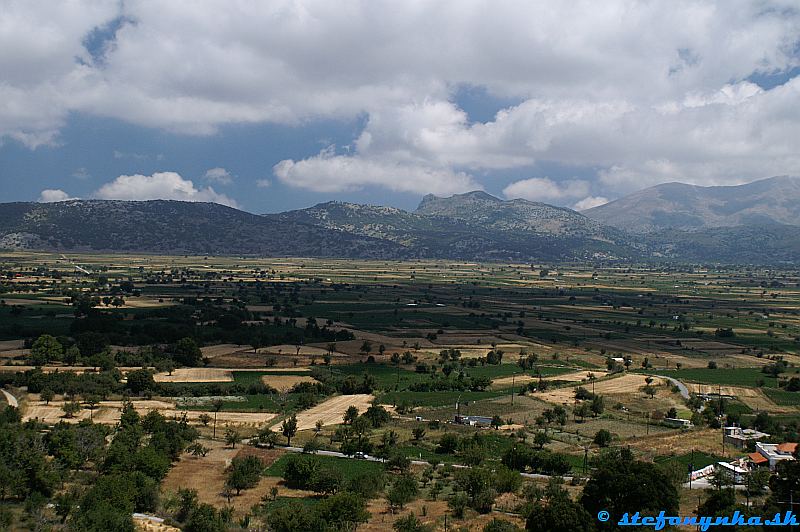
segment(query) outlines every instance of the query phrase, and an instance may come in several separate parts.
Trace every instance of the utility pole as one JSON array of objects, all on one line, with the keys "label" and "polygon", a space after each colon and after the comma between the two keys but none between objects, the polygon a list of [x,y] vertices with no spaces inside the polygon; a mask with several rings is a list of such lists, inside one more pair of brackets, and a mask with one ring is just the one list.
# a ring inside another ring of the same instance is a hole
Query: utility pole
[{"label": "utility pole", "polygon": [[584,446],[584,461],[583,465],[584,475],[588,474],[587,473],[588,457],[588,446]]},{"label": "utility pole", "polygon": [[513,374],[512,372],[512,378],[511,397],[511,403],[512,407],[514,405],[515,385],[515,371]]}]

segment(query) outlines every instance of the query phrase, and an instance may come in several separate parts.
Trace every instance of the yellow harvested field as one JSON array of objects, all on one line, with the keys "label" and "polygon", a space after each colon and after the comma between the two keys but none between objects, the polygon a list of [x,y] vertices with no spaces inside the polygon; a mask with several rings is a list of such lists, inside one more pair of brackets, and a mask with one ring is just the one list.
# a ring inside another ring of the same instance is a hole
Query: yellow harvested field
[{"label": "yellow harvested field", "polygon": [[371,404],[375,397],[370,394],[356,394],[354,395],[344,395],[335,397],[304,411],[297,415],[298,426],[298,430],[306,430],[315,428],[317,421],[322,421],[323,426],[333,425],[342,423],[343,416],[348,407],[352,406],[356,406],[360,413],[365,411]]},{"label": "yellow harvested field", "polygon": [[22,350],[24,347],[24,340],[8,340],[4,341],[0,341],[0,351]]},{"label": "yellow harvested field", "polygon": [[211,359],[220,356],[239,352],[245,350],[252,349],[246,346],[235,344],[219,344],[216,345],[201,347],[201,350],[203,357]]},{"label": "yellow harvested field", "polygon": [[[73,418],[64,418],[62,403],[52,400],[48,406],[42,401],[30,396],[30,401],[23,407],[23,421],[34,419],[47,424],[55,424],[61,421],[77,423],[81,420],[92,418],[95,423],[114,424],[119,421],[122,407],[122,401],[101,401],[92,412],[84,406]],[[156,410],[166,417],[172,419],[180,419],[185,413],[188,421],[198,423],[203,411],[177,409],[175,403],[155,400],[138,400],[133,402],[135,410],[143,415],[152,410]],[[255,427],[259,427],[276,417],[275,413],[249,412],[230,412],[222,411],[217,414],[218,424]]]},{"label": "yellow harvested field", "polygon": [[[305,345],[297,346],[288,344],[266,347],[259,350],[260,354],[292,355],[293,356],[299,355],[300,356],[319,356],[321,357],[327,353],[327,350],[322,348]],[[298,347],[300,348],[298,355],[297,351]]]},{"label": "yellow harvested field", "polygon": [[727,386],[713,388],[714,393],[718,390],[724,395],[730,395],[735,397],[750,408],[757,411],[765,411],[775,413],[791,413],[799,411],[796,406],[775,404],[761,389],[755,388]]},{"label": "yellow harvested field", "polygon": [[158,299],[150,299],[132,298],[134,297],[125,299],[125,304],[120,308],[154,308],[172,306],[177,305],[174,302],[165,300],[163,301],[158,301]]},{"label": "yellow harvested field", "polygon": [[[543,377],[543,381],[557,381],[580,382],[589,379],[592,375],[597,379],[605,376],[608,372],[601,370],[582,370],[560,375],[555,375]],[[492,386],[498,388],[509,386],[513,384],[526,384],[531,381],[538,380],[538,378],[527,374],[525,375],[518,375],[512,378],[511,376],[498,378],[492,381]]]},{"label": "yellow harvested field", "polygon": [[216,382],[229,382],[233,381],[233,376],[230,370],[218,368],[180,368],[174,370],[170,376],[165,372],[154,375],[155,382],[178,383]]},{"label": "yellow harvested field", "polygon": [[[230,505],[224,491],[228,468],[233,458],[255,454],[267,466],[274,462],[284,451],[260,449],[246,446],[238,446],[234,449],[212,440],[201,440],[202,444],[211,449],[205,457],[198,457],[185,454],[170,469],[162,484],[162,493],[176,493],[180,488],[196,489],[199,502],[211,504],[219,508]],[[281,479],[271,477],[262,477],[254,488],[245,490],[238,496],[233,497],[230,502],[235,510],[235,515],[239,516],[249,511],[253,505],[259,504],[262,496],[268,493],[273,486],[278,487],[279,496],[289,496],[292,491],[301,496],[312,496],[313,492],[302,492],[288,489],[276,483]]]},{"label": "yellow harvested field", "polygon": [[592,376],[597,379],[607,376],[607,372],[602,370],[583,370],[570,373],[547,377],[543,380],[554,380],[576,382],[590,379]]},{"label": "yellow harvested field", "polygon": [[522,375],[503,377],[492,380],[492,386],[496,388],[500,388],[507,387],[512,385],[521,385],[538,379],[535,377],[526,374]]},{"label": "yellow harvested field", "polygon": [[288,390],[298,383],[307,382],[312,383],[317,381],[310,376],[284,375],[263,375],[261,379],[264,384],[280,391]]},{"label": "yellow harvested field", "polygon": [[[631,448],[641,451],[650,456],[674,454],[678,455],[690,452],[694,450],[718,455],[721,451],[720,432],[713,429],[701,429],[703,430],[679,431],[670,431],[631,440],[628,444]],[[725,446],[729,455],[734,449],[730,446]],[[741,456],[741,452],[736,450],[735,455]]]},{"label": "yellow harvested field", "polygon": [[[623,376],[597,382],[593,385],[595,393],[605,395],[624,394],[636,392],[642,387],[646,385],[646,375],[631,374],[627,374]],[[574,399],[574,387],[568,387],[536,393],[534,397],[550,402],[560,404],[572,402]],[[653,385],[660,384],[663,379],[654,378]]]}]

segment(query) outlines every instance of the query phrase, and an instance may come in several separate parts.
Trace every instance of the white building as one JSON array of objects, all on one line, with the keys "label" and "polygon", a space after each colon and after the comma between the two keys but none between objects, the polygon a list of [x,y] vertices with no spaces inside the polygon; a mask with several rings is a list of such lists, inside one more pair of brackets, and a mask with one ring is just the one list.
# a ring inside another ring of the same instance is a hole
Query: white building
[{"label": "white building", "polygon": [[750,455],[750,460],[756,465],[768,465],[770,470],[774,470],[778,463],[785,460],[795,460],[794,454],[797,447],[797,443],[785,443],[777,444],[758,442],[756,444],[756,452]]},{"label": "white building", "polygon": [[736,426],[728,426],[724,428],[724,443],[743,449],[747,447],[748,442],[752,441],[756,441],[760,439],[768,438],[769,434],[752,429],[746,429]]}]

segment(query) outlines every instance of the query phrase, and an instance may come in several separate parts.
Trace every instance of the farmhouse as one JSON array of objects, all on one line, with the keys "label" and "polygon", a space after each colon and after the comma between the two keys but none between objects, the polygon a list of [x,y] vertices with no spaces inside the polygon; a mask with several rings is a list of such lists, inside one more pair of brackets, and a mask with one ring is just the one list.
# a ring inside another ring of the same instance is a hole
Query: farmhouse
[{"label": "farmhouse", "polygon": [[774,470],[778,463],[785,460],[795,460],[794,453],[796,451],[797,443],[785,443],[777,444],[758,442],[756,445],[756,452],[749,455],[750,460],[754,465],[759,466],[768,465],[770,470]]},{"label": "farmhouse", "polygon": [[454,418],[454,422],[460,424],[472,426],[481,426],[486,427],[491,426],[492,421],[491,417],[482,416],[478,416],[456,415]]},{"label": "farmhouse", "polygon": [[736,426],[724,427],[724,443],[728,444],[740,449],[746,448],[749,442],[758,440],[768,438],[769,434],[752,429],[746,429]]},{"label": "farmhouse", "polygon": [[676,428],[683,428],[690,429],[693,425],[690,420],[678,418],[664,418],[662,423],[668,426]]}]

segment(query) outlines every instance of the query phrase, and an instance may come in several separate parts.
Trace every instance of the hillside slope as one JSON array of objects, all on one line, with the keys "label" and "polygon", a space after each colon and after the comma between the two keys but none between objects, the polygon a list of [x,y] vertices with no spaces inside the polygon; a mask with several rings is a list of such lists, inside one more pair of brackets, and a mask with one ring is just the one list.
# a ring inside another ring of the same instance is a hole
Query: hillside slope
[{"label": "hillside slope", "polygon": [[646,233],[668,229],[691,230],[706,228],[744,226],[754,226],[775,224],[784,225],[800,225],[800,178],[783,176],[765,179],[738,186],[718,186],[706,187],[677,183],[668,183],[645,189],[606,204],[587,210],[583,214],[601,223],[630,231]]}]

